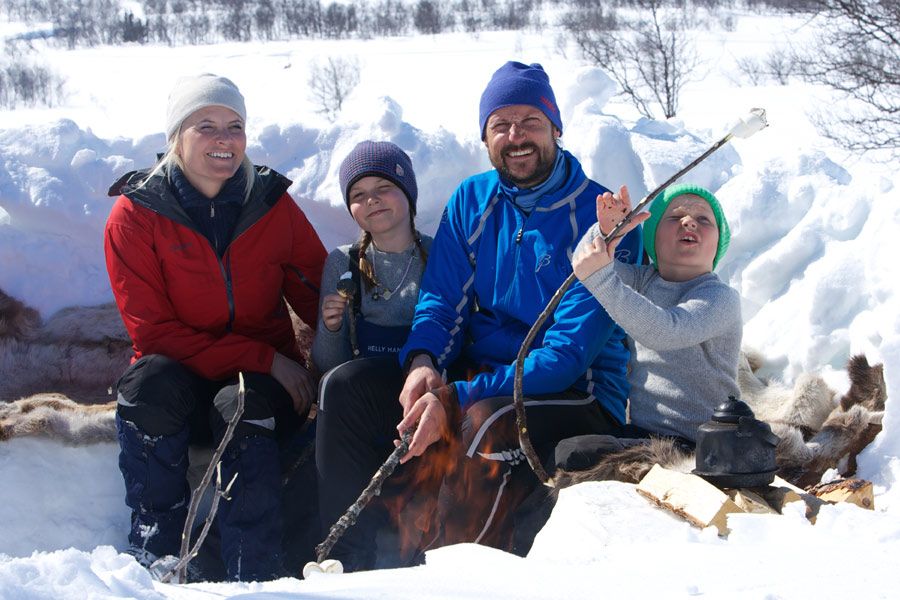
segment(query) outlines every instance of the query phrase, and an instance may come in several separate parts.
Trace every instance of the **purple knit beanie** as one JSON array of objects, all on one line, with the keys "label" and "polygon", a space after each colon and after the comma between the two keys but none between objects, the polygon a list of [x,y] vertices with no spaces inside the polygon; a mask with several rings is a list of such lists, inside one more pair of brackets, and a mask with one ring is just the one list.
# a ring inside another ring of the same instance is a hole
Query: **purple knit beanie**
[{"label": "purple knit beanie", "polygon": [[547,74],[539,63],[528,65],[519,62],[509,61],[499,68],[493,75],[481,97],[479,111],[479,118],[481,130],[481,138],[484,139],[486,122],[491,114],[498,109],[513,105],[527,105],[535,107],[542,111],[550,121],[561,133],[563,129],[558,105]]},{"label": "purple knit beanie", "polygon": [[390,142],[362,141],[343,160],[339,169],[339,181],[345,202],[349,208],[349,192],[352,185],[364,177],[369,176],[381,177],[389,180],[395,184],[406,194],[410,207],[410,211],[414,216],[416,212],[417,190],[417,184],[411,160],[407,154],[395,144]]}]

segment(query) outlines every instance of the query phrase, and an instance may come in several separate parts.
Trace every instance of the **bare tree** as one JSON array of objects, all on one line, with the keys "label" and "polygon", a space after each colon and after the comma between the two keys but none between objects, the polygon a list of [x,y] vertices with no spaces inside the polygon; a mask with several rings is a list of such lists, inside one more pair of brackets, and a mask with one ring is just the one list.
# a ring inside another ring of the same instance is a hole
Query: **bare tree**
[{"label": "bare tree", "polygon": [[136,18],[132,12],[126,11],[123,17],[121,25],[121,34],[123,42],[130,42],[145,43],[147,38],[148,33],[147,20],[143,21],[139,18]]},{"label": "bare tree", "polygon": [[319,0],[281,0],[280,7],[281,21],[286,32],[291,35],[297,35],[305,37],[311,37],[318,36],[322,29],[322,12]]},{"label": "bare tree", "polygon": [[330,121],[334,121],[339,113],[346,98],[359,82],[360,74],[360,67],[358,61],[354,58],[329,57],[323,62],[314,62],[311,66],[308,82],[313,100],[319,108],[317,112],[326,116]]},{"label": "bare tree", "polygon": [[36,106],[41,105],[51,107],[60,103],[64,99],[63,86],[64,82],[56,73],[45,65],[16,61],[9,64],[0,65],[0,108],[11,109],[21,106]]},{"label": "bare tree", "polygon": [[493,4],[489,16],[491,22],[492,28],[500,30],[521,30],[526,28],[531,21],[535,3],[530,0],[505,0],[501,3]]},{"label": "bare tree", "polygon": [[838,107],[832,105],[816,119],[825,134],[849,149],[857,151],[888,149],[895,154],[900,150],[900,3],[895,0],[817,0],[821,9],[822,29],[812,50],[799,56],[800,75],[808,81],[828,86],[849,98],[850,102]]},{"label": "bare tree", "polygon": [[199,44],[208,42],[211,25],[210,18],[205,14],[188,14],[181,21],[185,41],[190,44]]},{"label": "bare tree", "polygon": [[754,85],[760,85],[768,81],[774,81],[780,85],[789,85],[791,77],[797,77],[797,60],[794,52],[778,48],[771,52],[762,60],[752,57],[743,57],[736,61],[737,67],[750,81]]},{"label": "bare tree", "polygon": [[275,9],[271,0],[260,0],[255,9],[254,18],[257,30],[260,36],[266,40],[272,40],[274,35],[275,16]]},{"label": "bare tree", "polygon": [[439,2],[431,0],[418,0],[414,7],[413,18],[413,24],[420,33],[425,34],[437,34],[443,32],[447,27],[446,17],[442,10]]},{"label": "bare tree", "polygon": [[405,33],[409,26],[409,16],[407,6],[399,0],[382,0],[373,4],[371,8],[372,13],[371,32],[377,36],[382,36],[399,35]]},{"label": "bare tree", "polygon": [[701,62],[687,33],[684,19],[679,16],[680,11],[665,12],[661,0],[646,0],[643,4],[647,16],[636,20],[621,19],[610,13],[604,14],[600,5],[591,8],[593,16],[587,22],[579,21],[576,15],[564,21],[570,29],[583,56],[608,71],[641,114],[651,119],[659,111],[667,118],[676,116],[680,92]]},{"label": "bare tree", "polygon": [[226,10],[222,16],[222,20],[220,26],[225,39],[231,41],[247,41],[251,39],[251,17],[245,0],[223,0],[222,5]]},{"label": "bare tree", "polygon": [[321,16],[322,24],[322,33],[328,38],[338,39],[348,37],[358,29],[358,24],[356,10],[356,6],[349,4],[346,5],[335,2],[331,2],[326,8]]},{"label": "bare tree", "polygon": [[453,5],[452,10],[457,16],[458,21],[464,31],[468,33],[477,33],[482,29],[483,25],[482,18],[479,12],[476,0],[456,0]]}]

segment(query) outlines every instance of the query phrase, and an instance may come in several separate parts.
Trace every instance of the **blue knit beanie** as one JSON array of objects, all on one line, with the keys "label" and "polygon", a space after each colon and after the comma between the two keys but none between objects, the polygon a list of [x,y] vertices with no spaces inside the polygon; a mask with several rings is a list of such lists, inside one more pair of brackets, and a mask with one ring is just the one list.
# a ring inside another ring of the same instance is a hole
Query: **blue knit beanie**
[{"label": "blue knit beanie", "polygon": [[479,111],[481,138],[484,139],[486,122],[492,113],[501,108],[514,105],[527,105],[535,107],[542,111],[550,121],[561,133],[563,129],[558,105],[547,74],[539,63],[528,65],[510,60],[499,68],[493,75],[481,97]]},{"label": "blue knit beanie", "polygon": [[682,183],[671,186],[659,194],[653,201],[649,211],[651,216],[643,223],[643,238],[645,250],[653,263],[658,264],[655,242],[656,232],[661,219],[672,200],[683,195],[695,195],[705,200],[709,205],[714,215],[717,224],[719,235],[716,254],[712,265],[714,269],[725,254],[730,243],[730,229],[721,205],[715,196],[705,188],[691,184]]},{"label": "blue knit beanie", "polygon": [[343,160],[339,169],[339,182],[344,199],[349,209],[349,191],[353,184],[367,176],[382,177],[396,184],[405,194],[409,202],[411,215],[416,215],[417,184],[410,157],[394,143],[370,141],[367,140],[359,143]]}]

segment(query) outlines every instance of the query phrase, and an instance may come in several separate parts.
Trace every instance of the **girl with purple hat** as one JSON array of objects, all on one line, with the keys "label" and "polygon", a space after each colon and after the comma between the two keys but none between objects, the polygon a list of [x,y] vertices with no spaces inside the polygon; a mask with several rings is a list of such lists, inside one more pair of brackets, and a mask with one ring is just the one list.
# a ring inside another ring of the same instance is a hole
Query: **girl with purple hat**
[{"label": "girl with purple hat", "polygon": [[[334,249],[326,260],[323,273],[319,320],[311,354],[314,363],[323,373],[319,387],[316,446],[316,462],[319,479],[319,505],[323,532],[336,522],[378,467],[380,455],[352,456],[352,444],[346,444],[345,435],[359,429],[360,423],[390,428],[395,425],[393,412],[359,410],[348,398],[348,386],[367,393],[384,392],[397,398],[404,379],[398,355],[409,334],[419,293],[419,287],[433,238],[420,234],[415,227],[417,184],[410,157],[391,142],[364,141],[356,146],[341,163],[339,175],[341,190],[348,209],[361,230],[359,242]],[[331,556],[340,558],[348,572],[375,567],[374,536],[386,517],[386,507],[376,501],[360,514],[357,522],[338,542]],[[390,452],[392,438],[364,440]]]},{"label": "girl with purple hat", "polygon": [[358,243],[339,247],[330,253],[324,267],[318,326],[312,349],[312,359],[322,373],[352,358],[383,356],[396,356],[406,339],[411,324],[431,238],[420,234],[415,227],[417,184],[410,157],[392,142],[364,141],[357,145],[341,163],[339,176],[341,188],[349,212],[362,231]]}]

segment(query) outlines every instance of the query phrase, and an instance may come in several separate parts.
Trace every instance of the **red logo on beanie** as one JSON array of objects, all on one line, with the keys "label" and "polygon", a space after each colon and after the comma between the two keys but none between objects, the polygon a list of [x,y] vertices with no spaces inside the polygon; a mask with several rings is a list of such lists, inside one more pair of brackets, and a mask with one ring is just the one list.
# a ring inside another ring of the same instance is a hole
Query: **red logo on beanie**
[{"label": "red logo on beanie", "polygon": [[547,97],[541,95],[540,99],[543,104],[550,110],[555,114],[557,111],[557,109],[553,102],[548,99]]}]

